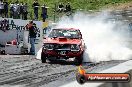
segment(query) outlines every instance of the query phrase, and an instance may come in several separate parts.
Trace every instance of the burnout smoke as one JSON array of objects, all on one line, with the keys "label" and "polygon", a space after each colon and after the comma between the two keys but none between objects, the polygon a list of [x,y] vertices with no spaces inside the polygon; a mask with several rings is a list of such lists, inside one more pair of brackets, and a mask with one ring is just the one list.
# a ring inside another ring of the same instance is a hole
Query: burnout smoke
[{"label": "burnout smoke", "polygon": [[86,47],[87,48],[84,54],[84,62],[90,62],[88,61],[97,62],[102,61],[119,60],[127,60],[131,58],[132,54],[132,50],[128,47],[126,45],[128,44],[126,44],[128,40],[126,36],[127,29],[125,30],[126,27],[120,23],[119,22],[120,26],[118,30],[116,27],[116,26],[117,25],[112,22],[107,22],[106,19],[110,16],[106,13],[108,12],[103,12],[95,16],[96,15],[92,16],[81,12],[77,12],[72,18],[70,16],[69,18],[65,16],[61,18],[59,22],[58,23],[57,27],[64,28],[62,27],[71,28],[77,28],[81,30]]}]

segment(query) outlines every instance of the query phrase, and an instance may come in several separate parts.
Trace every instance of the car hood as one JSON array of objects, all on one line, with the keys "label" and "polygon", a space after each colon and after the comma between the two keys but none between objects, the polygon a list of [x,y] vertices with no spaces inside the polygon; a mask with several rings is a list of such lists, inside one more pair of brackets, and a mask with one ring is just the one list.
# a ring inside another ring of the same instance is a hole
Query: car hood
[{"label": "car hood", "polygon": [[69,39],[61,37],[57,38],[48,38],[44,39],[44,43],[50,43],[63,44],[80,44],[81,43],[81,39]]}]

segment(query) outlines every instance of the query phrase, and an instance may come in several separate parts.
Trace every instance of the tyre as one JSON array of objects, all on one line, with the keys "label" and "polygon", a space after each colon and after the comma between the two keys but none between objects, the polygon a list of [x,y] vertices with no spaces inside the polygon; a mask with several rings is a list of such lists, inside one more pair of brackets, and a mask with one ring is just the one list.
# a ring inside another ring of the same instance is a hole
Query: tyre
[{"label": "tyre", "polygon": [[76,58],[75,61],[75,65],[81,65],[83,60],[83,53],[82,55]]},{"label": "tyre", "polygon": [[41,59],[42,63],[46,63],[46,57],[43,53],[42,51],[41,54]]}]

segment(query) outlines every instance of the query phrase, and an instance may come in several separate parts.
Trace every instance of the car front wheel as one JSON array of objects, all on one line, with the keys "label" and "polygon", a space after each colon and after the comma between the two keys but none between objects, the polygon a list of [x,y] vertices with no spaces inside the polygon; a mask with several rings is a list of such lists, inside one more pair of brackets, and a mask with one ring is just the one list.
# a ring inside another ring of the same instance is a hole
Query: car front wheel
[{"label": "car front wheel", "polygon": [[43,53],[42,51],[41,54],[41,59],[42,63],[46,63],[46,57]]},{"label": "car front wheel", "polygon": [[77,65],[81,65],[83,60],[83,54],[81,55],[75,59],[75,64]]}]

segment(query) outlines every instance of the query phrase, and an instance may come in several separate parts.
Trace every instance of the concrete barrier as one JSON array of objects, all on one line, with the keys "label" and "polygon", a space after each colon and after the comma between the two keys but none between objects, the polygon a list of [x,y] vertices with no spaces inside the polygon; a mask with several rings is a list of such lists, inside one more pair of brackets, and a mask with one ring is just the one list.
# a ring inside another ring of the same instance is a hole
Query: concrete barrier
[{"label": "concrete barrier", "polygon": [[[119,82],[117,83],[118,82],[108,83],[103,82],[97,83],[93,82],[92,84],[92,82],[88,82],[82,85],[81,86],[78,82],[77,84],[77,81],[72,82],[68,84],[61,86],[62,87],[132,87],[132,77],[130,81],[131,82],[126,82],[122,83],[124,82],[120,83]],[[128,60],[130,61],[125,62],[113,67],[100,72],[98,73],[130,73],[130,76],[132,76],[132,60]]]}]

